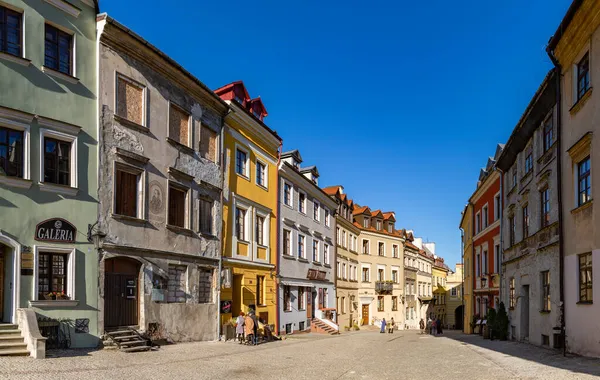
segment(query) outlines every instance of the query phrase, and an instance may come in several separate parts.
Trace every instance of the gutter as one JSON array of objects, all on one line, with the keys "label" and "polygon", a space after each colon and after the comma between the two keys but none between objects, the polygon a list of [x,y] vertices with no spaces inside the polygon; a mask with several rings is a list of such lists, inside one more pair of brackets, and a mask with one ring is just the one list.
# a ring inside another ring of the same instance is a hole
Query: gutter
[{"label": "gutter", "polygon": [[[548,55],[556,69],[556,102],[557,136],[557,181],[559,185],[557,190],[559,210],[558,216],[559,224],[559,281],[560,300],[561,330],[563,350],[563,356],[566,356],[566,330],[564,298],[564,246],[563,242],[564,236],[563,218],[562,197],[562,148],[561,135],[562,123],[561,84],[562,68],[554,54],[553,48],[549,45],[546,50]],[[570,12],[575,13],[582,1],[575,1],[571,6],[569,10],[568,17]],[[571,19],[574,16],[570,15]]]},{"label": "gutter", "polygon": [[464,334],[465,330],[465,319],[464,296],[464,281],[465,277],[464,256],[464,250],[465,246],[464,237],[465,239],[464,229],[459,227],[459,229],[461,232],[461,250],[462,254],[461,254],[462,276],[461,297],[462,317],[462,331]]},{"label": "gutter", "polygon": [[[277,193],[276,192],[277,200],[277,208],[276,223],[277,227],[276,234],[276,266],[275,270],[276,276],[275,275],[276,283],[276,296],[275,301],[276,309],[275,332],[275,336],[280,334],[279,326],[280,316],[279,300],[280,294],[280,287],[278,282],[280,275],[280,249],[281,235],[280,231],[281,225],[281,202],[280,195],[281,179],[279,174],[280,168],[283,143],[280,138],[280,142],[278,150],[278,160],[276,168],[277,172],[277,187],[276,185]],[[292,245],[291,241],[289,245]]]},{"label": "gutter", "polygon": [[[221,341],[221,311],[220,304],[221,300],[222,278],[222,274],[224,250],[224,244],[222,223],[219,223],[221,228],[220,241],[221,246],[219,250],[220,253],[218,265],[217,288],[217,321],[216,326],[217,340]],[[220,139],[221,165],[221,176],[220,207],[221,220],[223,220],[224,212],[224,197],[223,193],[224,189],[225,173],[225,159],[224,142],[226,125],[225,120],[226,116],[232,111],[229,107],[227,111],[222,117]]]},{"label": "gutter", "polygon": [[[503,285],[503,269],[502,265],[504,264],[503,255],[503,222],[504,196],[503,192],[504,174],[505,174],[503,170],[497,167],[496,168],[500,175],[500,202],[499,207],[500,231],[500,245],[499,250],[500,258],[499,256],[500,262],[498,263],[499,285],[499,298],[500,302],[504,302],[503,301],[502,295],[504,286]],[[500,307],[496,304],[496,308]]]}]

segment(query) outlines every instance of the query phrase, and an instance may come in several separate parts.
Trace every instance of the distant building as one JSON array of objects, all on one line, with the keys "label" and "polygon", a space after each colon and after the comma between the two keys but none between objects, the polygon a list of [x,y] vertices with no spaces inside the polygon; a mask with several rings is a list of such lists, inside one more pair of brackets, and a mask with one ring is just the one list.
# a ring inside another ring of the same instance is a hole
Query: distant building
[{"label": "distant building", "polygon": [[463,326],[463,312],[464,308],[462,299],[463,293],[462,289],[463,279],[463,264],[456,264],[455,270],[449,272],[446,281],[446,318],[445,320],[448,328],[462,330]]},{"label": "distant building", "polygon": [[474,272],[473,237],[473,205],[469,202],[462,212],[461,219],[459,227],[461,231],[462,244],[463,276],[463,290],[462,295],[463,307],[463,331],[468,334],[473,333],[474,327],[474,296],[473,298]]}]

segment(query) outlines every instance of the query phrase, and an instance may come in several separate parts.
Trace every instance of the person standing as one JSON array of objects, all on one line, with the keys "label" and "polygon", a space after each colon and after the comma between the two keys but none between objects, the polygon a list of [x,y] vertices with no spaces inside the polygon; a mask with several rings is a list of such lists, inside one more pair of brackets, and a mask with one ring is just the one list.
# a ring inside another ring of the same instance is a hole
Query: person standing
[{"label": "person standing", "polygon": [[239,344],[242,344],[244,340],[244,322],[245,324],[244,312],[240,311],[238,318],[237,316],[236,325],[236,329],[237,339],[239,342]]},{"label": "person standing", "polygon": [[421,332],[421,334],[424,334],[425,330],[425,323],[423,319],[422,317],[419,323],[419,325]]},{"label": "person standing", "polygon": [[440,318],[438,316],[437,322],[436,320],[437,332],[439,334],[443,334],[442,327],[442,323]]},{"label": "person standing", "polygon": [[431,335],[435,335],[436,331],[436,320],[434,319],[432,319],[431,326]]},{"label": "person standing", "polygon": [[258,321],[255,314],[254,310],[253,309],[250,313],[252,319],[254,324],[253,329],[253,335],[254,339],[253,341],[253,345],[257,345],[258,343]]},{"label": "person standing", "polygon": [[381,328],[380,333],[385,333],[386,326],[386,322],[385,318],[383,318],[381,324]]},{"label": "person standing", "polygon": [[249,313],[245,318],[244,329],[245,329],[246,339],[247,339],[246,344],[253,344],[254,340],[254,335],[253,337],[254,331],[254,322]]},{"label": "person standing", "polygon": [[388,333],[391,334],[392,334],[395,326],[394,318],[392,317],[388,326]]}]

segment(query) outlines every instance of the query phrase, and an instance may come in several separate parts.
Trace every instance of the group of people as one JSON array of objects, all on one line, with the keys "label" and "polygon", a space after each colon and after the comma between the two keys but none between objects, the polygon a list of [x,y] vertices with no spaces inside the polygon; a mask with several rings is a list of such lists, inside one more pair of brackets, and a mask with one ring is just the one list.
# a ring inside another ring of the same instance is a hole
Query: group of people
[{"label": "group of people", "polygon": [[385,333],[386,331],[386,326],[387,328],[387,332],[390,334],[392,334],[394,330],[395,326],[395,322],[393,316],[388,324],[385,319],[384,317],[382,320],[381,325],[381,329],[380,333]]},{"label": "group of people", "polygon": [[255,314],[252,309],[246,316],[242,311],[237,318],[236,323],[236,333],[239,344],[254,345],[258,345],[258,321]]},{"label": "group of people", "polygon": [[419,325],[419,326],[421,330],[421,334],[424,334],[426,330],[426,326],[430,333],[432,335],[436,335],[443,334],[442,323],[442,322],[439,318],[437,319],[438,320],[429,318],[426,325],[424,320],[421,318]]}]

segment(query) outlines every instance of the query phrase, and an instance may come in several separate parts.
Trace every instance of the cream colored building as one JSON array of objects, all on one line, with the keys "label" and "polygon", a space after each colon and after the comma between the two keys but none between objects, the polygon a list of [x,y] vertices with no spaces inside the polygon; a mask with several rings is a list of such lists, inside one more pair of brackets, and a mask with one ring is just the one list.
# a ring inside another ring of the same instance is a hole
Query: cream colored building
[{"label": "cream colored building", "polygon": [[422,238],[414,239],[412,232],[408,232],[408,240],[413,240],[411,249],[418,249],[417,262],[418,267],[417,278],[417,323],[422,318],[426,323],[428,319],[433,317],[433,301],[432,272],[434,259],[433,255],[427,252],[423,248]]},{"label": "cream colored building", "polygon": [[462,297],[463,275],[463,264],[456,264],[455,271],[449,271],[446,281],[446,318],[447,328],[461,330],[463,325],[463,311],[464,309]]}]

